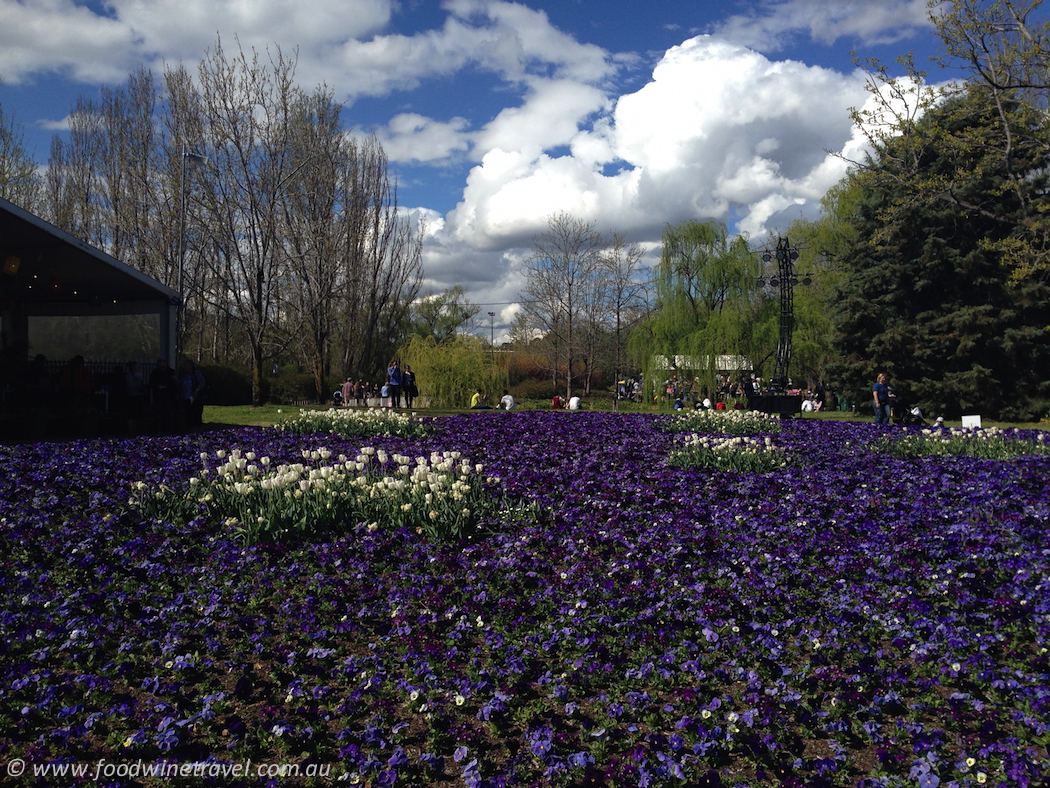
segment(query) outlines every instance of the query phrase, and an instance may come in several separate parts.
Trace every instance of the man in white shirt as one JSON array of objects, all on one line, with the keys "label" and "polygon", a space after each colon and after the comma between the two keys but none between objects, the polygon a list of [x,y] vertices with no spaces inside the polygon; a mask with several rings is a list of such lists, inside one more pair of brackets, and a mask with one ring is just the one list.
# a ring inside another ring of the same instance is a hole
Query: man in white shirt
[{"label": "man in white shirt", "polygon": [[579,410],[581,406],[581,400],[579,396],[573,395],[569,400],[569,404],[568,406],[569,410]]},{"label": "man in white shirt", "polygon": [[514,398],[509,394],[508,390],[504,389],[502,397],[500,401],[500,408],[510,412],[514,407]]}]

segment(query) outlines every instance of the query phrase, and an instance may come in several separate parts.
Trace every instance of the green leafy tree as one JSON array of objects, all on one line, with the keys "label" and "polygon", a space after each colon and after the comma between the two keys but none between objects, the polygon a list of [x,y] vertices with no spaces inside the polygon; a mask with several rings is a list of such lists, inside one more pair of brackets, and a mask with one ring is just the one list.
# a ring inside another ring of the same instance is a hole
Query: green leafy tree
[{"label": "green leafy tree", "polygon": [[943,55],[939,58],[943,65],[961,66],[967,70],[972,78],[997,92],[1015,94],[1021,92],[1027,101],[1044,108],[1050,95],[1050,19],[1043,7],[1043,0],[929,0],[930,17],[944,45]]},{"label": "green leafy tree", "polygon": [[650,383],[668,374],[667,367],[673,364],[678,374],[700,377],[701,384],[713,390],[721,356],[745,356],[751,351],[750,340],[759,304],[757,291],[758,261],[743,237],[730,237],[724,225],[690,220],[664,230],[661,261],[654,276],[655,310],[632,336],[631,350],[645,363],[646,378]]},{"label": "green leafy tree", "polygon": [[448,338],[439,343],[432,337],[411,336],[399,354],[404,365],[412,368],[421,396],[431,407],[450,408],[465,408],[476,388],[489,395],[491,403],[496,393],[507,386],[507,372],[501,357],[497,358],[487,340],[466,333]]},{"label": "green leafy tree", "polygon": [[[1050,288],[1033,277],[1011,286],[1001,241],[1013,235],[1027,209],[1012,185],[1019,176],[1044,191],[1049,153],[1032,128],[1007,160],[1001,156],[1000,96],[976,86],[927,110],[921,118],[901,129],[901,135],[879,139],[869,163],[853,172],[831,209],[844,225],[840,262],[846,270],[835,301],[835,344],[840,356],[833,373],[851,395],[864,402],[877,372],[887,370],[898,393],[932,411],[953,419],[968,411],[1010,420],[1025,420],[1045,415],[1050,392],[1044,373],[1050,366]],[[1008,109],[1018,124],[1032,117],[1016,100]],[[1013,214],[1014,224],[1003,220]]]},{"label": "green leafy tree", "polygon": [[[799,250],[799,259],[794,267],[800,283],[794,289],[794,324],[791,375],[794,380],[812,387],[829,381],[828,372],[835,358],[833,343],[834,325],[831,308],[835,290],[842,278],[838,264],[840,243],[835,222],[829,216],[817,221],[798,220],[789,227],[788,235]],[[768,319],[761,324],[761,330],[768,331],[773,325]]]},{"label": "green leafy tree", "polygon": [[[928,0],[929,17],[944,45],[935,60],[943,67],[955,69],[952,82],[937,88],[926,83],[926,74],[915,67],[909,56],[901,61],[907,73],[901,78],[890,77],[886,68],[873,59],[868,88],[876,100],[864,110],[854,110],[854,118],[872,143],[914,127],[923,114],[958,92],[963,84],[982,88],[988,95],[1000,128],[996,138],[971,139],[971,127],[943,128],[939,139],[909,135],[916,144],[930,143],[963,151],[976,145],[992,149],[1005,163],[999,190],[1012,192],[1010,199],[976,204],[968,203],[964,191],[942,177],[926,179],[912,178],[913,191],[956,202],[960,208],[990,218],[1009,228],[1009,232],[998,231],[992,245],[1014,279],[1050,276],[1050,217],[1044,209],[1040,183],[1025,176],[1024,160],[1032,144],[1044,147],[1048,145],[1046,117],[1050,95],[1050,22],[1041,0]],[[954,79],[961,72],[963,80]]]},{"label": "green leafy tree", "polygon": [[437,294],[429,294],[418,299],[412,304],[411,315],[411,332],[420,337],[432,337],[438,343],[455,336],[462,331],[468,331],[475,327],[475,319],[481,309],[466,298],[466,291],[462,286],[457,285]]},{"label": "green leafy tree", "polygon": [[[963,68],[971,84],[979,85],[987,91],[995,108],[1000,130],[997,140],[997,153],[1010,163],[1017,154],[1023,159],[1030,145],[1047,146],[1045,115],[1050,103],[1050,20],[1041,0],[930,0],[930,17],[944,45],[940,59],[942,65]],[[1003,188],[1012,192],[1008,210],[1000,214],[991,209],[993,214],[1013,227],[1013,231],[998,238],[995,242],[1005,264],[1009,266],[1015,278],[1050,275],[1050,215],[1046,214],[1041,188],[1025,175],[1023,166],[1005,170]]]}]

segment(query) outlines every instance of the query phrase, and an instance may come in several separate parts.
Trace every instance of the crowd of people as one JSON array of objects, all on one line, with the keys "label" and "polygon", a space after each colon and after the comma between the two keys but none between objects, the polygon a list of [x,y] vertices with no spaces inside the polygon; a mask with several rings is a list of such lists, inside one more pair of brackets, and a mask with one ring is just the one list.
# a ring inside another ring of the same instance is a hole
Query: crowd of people
[{"label": "crowd of people", "polygon": [[346,378],[340,388],[334,391],[332,397],[333,404],[337,407],[373,407],[412,408],[419,393],[416,376],[408,364],[402,368],[399,361],[395,359],[390,362],[383,383],[366,381],[359,379],[355,381],[350,377]]},{"label": "crowd of people", "polygon": [[[747,406],[748,397],[769,393],[772,389],[759,374],[749,373],[737,376],[717,374],[713,392],[697,378],[681,380],[674,374],[664,380],[658,391],[656,399],[671,403],[676,410],[691,407],[698,409],[706,407],[717,410],[730,409],[741,409]],[[786,387],[777,393],[802,397],[801,410],[806,413],[834,410],[845,411],[851,409],[844,397],[834,393],[821,382],[810,388],[796,386],[792,380],[788,379]],[[634,390],[640,389],[640,379],[634,383]]]}]

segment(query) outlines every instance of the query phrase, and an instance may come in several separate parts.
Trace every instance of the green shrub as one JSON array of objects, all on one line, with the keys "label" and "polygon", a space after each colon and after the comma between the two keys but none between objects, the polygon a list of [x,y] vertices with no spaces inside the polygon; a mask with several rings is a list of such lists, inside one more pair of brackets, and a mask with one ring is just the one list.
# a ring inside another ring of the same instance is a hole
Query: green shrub
[{"label": "green shrub", "polygon": [[250,370],[242,368],[217,365],[197,364],[198,368],[204,377],[207,387],[204,397],[206,404],[227,406],[251,404],[252,400],[252,379]]},{"label": "green shrub", "polygon": [[[317,398],[314,378],[312,374],[282,370],[277,377],[270,378],[270,401],[282,404],[293,404],[305,401],[316,402]],[[325,396],[330,396],[331,391],[327,391]]]},{"label": "green shrub", "polygon": [[565,386],[561,385],[556,388],[550,379],[545,380],[532,378],[520,381],[509,389],[516,400],[545,400],[550,401],[556,392],[564,396]]}]

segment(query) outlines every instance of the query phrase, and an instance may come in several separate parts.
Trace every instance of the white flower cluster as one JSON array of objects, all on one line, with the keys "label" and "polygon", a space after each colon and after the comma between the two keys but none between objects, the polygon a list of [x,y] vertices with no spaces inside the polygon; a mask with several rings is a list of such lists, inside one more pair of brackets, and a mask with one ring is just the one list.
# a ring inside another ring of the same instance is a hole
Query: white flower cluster
[{"label": "white flower cluster", "polygon": [[391,408],[347,409],[332,408],[325,411],[301,409],[298,416],[288,419],[276,425],[277,429],[298,434],[317,432],[325,432],[350,437],[370,435],[398,435],[404,437],[411,437],[422,433],[425,428],[423,423],[414,412],[410,413]]},{"label": "white flower cluster", "polygon": [[[1021,437],[1021,431],[1016,428],[1005,429],[997,427],[980,428],[964,427],[945,429],[924,428],[920,433],[926,437],[938,440],[950,440],[954,438],[965,438],[979,440],[1004,440],[1017,439]],[[1047,432],[1038,432],[1033,438],[1039,444],[1047,444]]]},{"label": "white flower cluster", "polygon": [[354,456],[338,455],[323,447],[302,451],[302,462],[280,463],[237,449],[201,454],[202,470],[189,480],[189,489],[182,493],[166,488],[150,496],[142,483],[133,484],[133,503],[158,520],[201,516],[203,506],[209,519],[229,526],[248,543],[264,538],[279,540],[318,531],[343,530],[358,523],[368,523],[368,529],[409,527],[434,539],[457,538],[468,533],[473,523],[490,513],[501,512],[509,505],[502,494],[492,487],[501,481],[497,476],[485,476],[482,464],[473,464],[456,451],[431,452],[429,456],[412,457],[364,446]]},{"label": "white flower cluster", "polygon": [[766,432],[772,433],[780,431],[780,419],[778,414],[769,414],[757,411],[735,410],[700,410],[673,416],[668,424],[668,430],[674,432],[712,432],[741,435],[754,434]]},{"label": "white flower cluster", "polygon": [[1042,454],[1050,452],[1050,443],[1045,432],[1038,432],[1029,437],[1016,428],[1006,429],[991,427],[983,428],[924,429],[919,433],[911,433],[897,439],[883,441],[879,446],[893,455],[904,457],[918,457],[966,455],[995,460],[1003,460],[1026,454]]},{"label": "white flower cluster", "polygon": [[692,433],[682,437],[670,454],[669,462],[675,465],[708,467],[720,470],[732,470],[750,472],[765,472],[788,465],[789,461],[768,435],[759,438],[745,435],[708,435]]},{"label": "white flower cluster", "polygon": [[750,453],[755,454],[766,451],[775,451],[771,438],[767,436],[762,439],[742,435],[730,436],[716,436],[694,434],[686,435],[682,440],[684,447],[692,449],[697,449],[728,453]]},{"label": "white flower cluster", "polygon": [[[413,498],[417,492],[428,502],[427,495],[448,495],[459,501],[471,488],[471,483],[481,482],[482,464],[473,465],[458,452],[432,452],[429,457],[421,456],[413,458],[371,447],[362,447],[354,458],[341,454],[331,463],[332,451],[322,448],[301,451],[304,462],[272,466],[270,457],[257,458],[253,452],[243,453],[237,449],[215,452],[220,464],[208,468],[208,454],[201,455],[204,466],[199,477],[191,478],[191,485],[216,485],[240,495],[249,495],[256,491],[279,492],[287,496],[314,491],[345,494],[352,493],[364,498],[402,494]],[[484,482],[499,482],[498,477],[485,477]]]}]

